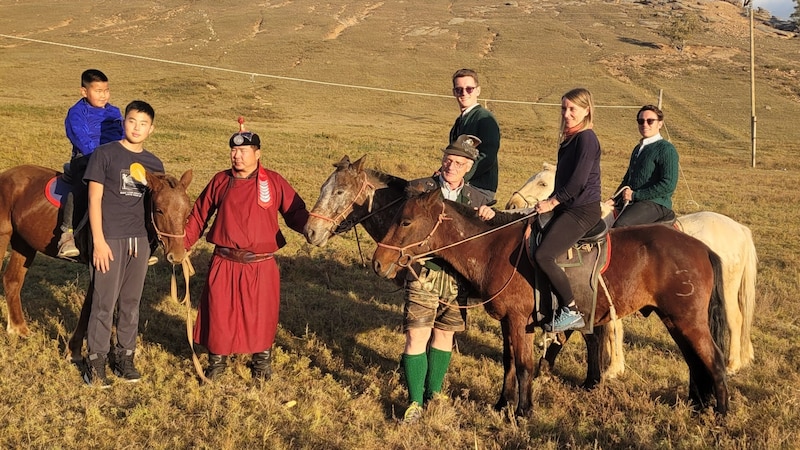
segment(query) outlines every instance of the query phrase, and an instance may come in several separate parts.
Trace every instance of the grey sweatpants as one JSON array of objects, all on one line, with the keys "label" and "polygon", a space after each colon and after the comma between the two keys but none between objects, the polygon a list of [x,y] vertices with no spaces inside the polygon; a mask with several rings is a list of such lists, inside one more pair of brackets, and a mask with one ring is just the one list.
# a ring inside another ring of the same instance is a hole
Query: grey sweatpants
[{"label": "grey sweatpants", "polygon": [[[118,317],[116,334],[117,348],[127,350],[135,350],[138,327],[140,302],[150,254],[150,247],[146,237],[139,238],[113,239],[106,240],[112,251],[114,260],[110,262],[109,272],[103,273],[98,271],[90,264],[90,282],[93,288],[92,302],[87,331],[87,345],[89,354],[107,355],[110,350],[111,333],[115,308],[118,304]],[[138,254],[134,256],[134,249]]]}]

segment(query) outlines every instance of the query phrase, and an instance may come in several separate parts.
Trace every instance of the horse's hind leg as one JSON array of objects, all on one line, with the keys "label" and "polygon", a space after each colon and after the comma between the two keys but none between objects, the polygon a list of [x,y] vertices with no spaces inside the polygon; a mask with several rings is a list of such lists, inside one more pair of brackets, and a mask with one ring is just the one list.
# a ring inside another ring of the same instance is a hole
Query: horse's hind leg
[{"label": "horse's hind leg", "polygon": [[78,322],[74,331],[68,343],[67,356],[72,362],[78,362],[82,360],[82,354],[83,342],[85,338],[88,325],[89,316],[91,311],[91,305],[93,294],[94,285],[90,282],[89,286],[86,293],[81,310]]},{"label": "horse's hind leg", "polygon": [[3,276],[3,283],[8,309],[8,319],[7,332],[25,337],[30,336],[30,331],[27,325],[22,308],[20,296],[22,286],[24,282],[25,276],[36,254],[35,250],[31,248],[26,244],[18,242],[13,242],[11,254]]},{"label": "horse's hind leg", "polygon": [[509,333],[508,318],[501,319],[501,327],[503,339],[503,358],[504,378],[502,390],[498,400],[494,407],[497,411],[501,410],[510,404],[516,405],[518,398],[518,390],[516,374],[516,364],[513,355],[513,350]]},{"label": "horse's hind leg", "polygon": [[671,335],[680,349],[689,368],[690,381],[689,390],[689,397],[691,402],[700,407],[705,407],[709,405],[711,396],[716,395],[716,411],[722,415],[727,414],[728,406],[728,394],[724,358],[712,339],[708,328],[694,327],[683,327],[678,324],[667,326]]},{"label": "horse's hind leg", "polygon": [[[536,376],[549,376],[554,367],[557,357],[573,332],[573,330],[570,330],[563,333],[552,334],[548,333],[542,338],[546,346],[544,356],[539,361]],[[553,339],[548,339],[548,335],[552,335]],[[548,340],[552,341],[548,344],[547,344]]]},{"label": "horse's hind leg", "polygon": [[601,342],[598,336],[591,334],[583,334],[587,349],[587,375],[585,380],[581,386],[585,389],[592,389],[601,381],[600,362],[600,350]]}]

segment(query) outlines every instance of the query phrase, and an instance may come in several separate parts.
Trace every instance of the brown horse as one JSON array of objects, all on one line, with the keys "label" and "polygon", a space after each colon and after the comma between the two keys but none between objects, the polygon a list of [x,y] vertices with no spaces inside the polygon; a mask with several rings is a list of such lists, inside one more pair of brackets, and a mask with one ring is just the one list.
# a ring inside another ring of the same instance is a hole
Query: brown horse
[{"label": "brown horse", "polygon": [[[726,345],[726,321],[723,307],[720,259],[700,241],[668,227],[654,225],[615,229],[610,232],[611,261],[603,276],[611,299],[601,290],[597,295],[595,325],[603,325],[612,319],[611,304],[621,318],[639,310],[646,315],[655,312],[665,325],[681,351],[689,367],[689,397],[693,404],[703,407],[709,404],[711,395],[715,396],[717,412],[724,415],[729,409],[724,357],[719,345]],[[533,268],[527,257],[522,257],[525,223],[511,221],[512,213],[497,213],[509,224],[501,228],[496,220],[486,224],[476,217],[474,211],[453,202],[441,200],[437,191],[407,200],[401,212],[373,255],[373,269],[381,276],[393,278],[398,270],[414,263],[418,257],[433,254],[444,259],[469,280],[485,301],[486,312],[501,322],[504,344],[503,359],[505,374],[502,392],[496,408],[516,403],[516,413],[523,416],[531,410],[531,379],[534,372],[533,337],[526,329],[532,318],[534,300],[531,284]],[[598,340],[591,334],[586,336],[588,356],[586,387],[591,387],[600,381]],[[476,239],[461,239],[490,231],[495,230]]]},{"label": "brown horse", "polygon": [[372,238],[377,242],[383,238],[390,225],[393,218],[402,206],[402,202],[405,198],[406,180],[369,169],[364,168],[365,155],[352,164],[346,154],[338,163],[334,164],[335,170],[322,185],[319,198],[310,213],[310,217],[304,230],[307,241],[312,245],[324,246],[329,238],[353,228],[357,224],[361,224]]},{"label": "brown horse", "polygon": [[[38,252],[56,258],[58,240],[60,236],[60,209],[52,204],[45,195],[46,187],[49,181],[60,174],[56,170],[30,165],[24,165],[9,169],[0,174],[0,246],[4,253],[10,242],[11,253],[3,275],[3,284],[9,314],[7,333],[26,336],[30,334],[22,309],[20,295],[25,276]],[[180,180],[170,175],[146,173],[150,201],[148,207],[152,220],[151,224],[163,247],[166,258],[171,264],[179,264],[185,256],[185,250],[183,246],[184,226],[192,205],[186,192],[193,173],[189,170],[183,174]],[[69,344],[73,359],[79,359],[90,303],[85,300],[78,326]],[[81,262],[86,263],[87,246],[83,246]],[[91,292],[87,292],[87,299],[91,299]]]}]

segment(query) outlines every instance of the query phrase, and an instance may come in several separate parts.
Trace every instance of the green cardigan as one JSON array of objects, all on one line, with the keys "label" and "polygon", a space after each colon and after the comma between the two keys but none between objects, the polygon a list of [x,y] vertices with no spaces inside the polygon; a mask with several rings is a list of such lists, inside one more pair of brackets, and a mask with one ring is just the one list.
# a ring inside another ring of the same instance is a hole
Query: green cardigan
[{"label": "green cardigan", "polygon": [[628,186],[634,191],[633,200],[637,201],[648,200],[668,208],[672,209],[672,196],[676,188],[678,179],[679,157],[675,147],[668,141],[662,139],[646,145],[641,154],[637,158],[636,154],[640,146],[636,146],[632,152],[628,169],[617,191],[624,186]]},{"label": "green cardigan", "polygon": [[482,142],[478,147],[479,157],[470,172],[466,174],[465,178],[472,186],[493,192],[497,191],[499,176],[498,153],[500,145],[500,131],[498,123],[492,113],[478,104],[463,117],[459,115],[450,131],[449,139],[451,143],[455,141],[459,135],[466,134],[477,136]]}]

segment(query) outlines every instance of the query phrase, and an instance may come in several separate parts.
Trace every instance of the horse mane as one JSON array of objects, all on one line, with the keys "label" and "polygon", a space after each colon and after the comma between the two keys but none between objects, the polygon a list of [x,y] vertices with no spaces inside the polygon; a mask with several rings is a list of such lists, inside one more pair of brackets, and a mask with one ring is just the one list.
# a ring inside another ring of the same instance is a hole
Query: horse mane
[{"label": "horse mane", "polygon": [[370,176],[374,177],[384,184],[390,188],[399,190],[404,191],[408,185],[408,181],[402,178],[389,174],[373,169],[368,168],[363,170],[368,173]]},{"label": "horse mane", "polygon": [[[462,204],[454,201],[444,200],[447,204],[451,205],[455,212],[477,225],[493,227],[501,226],[517,220],[526,215],[526,212],[495,210],[495,217],[485,222],[477,216],[477,211],[474,207]],[[409,199],[419,197],[423,197],[427,195],[438,195],[440,190],[424,191],[424,186],[409,185],[405,192]]]}]

